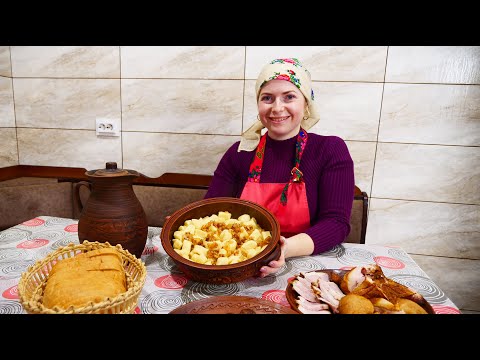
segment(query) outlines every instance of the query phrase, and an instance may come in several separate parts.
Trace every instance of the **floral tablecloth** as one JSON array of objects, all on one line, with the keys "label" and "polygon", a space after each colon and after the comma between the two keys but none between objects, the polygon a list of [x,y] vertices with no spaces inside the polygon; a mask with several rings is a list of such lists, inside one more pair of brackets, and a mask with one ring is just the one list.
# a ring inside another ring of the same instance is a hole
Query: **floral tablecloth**
[{"label": "floral tablecloth", "polygon": [[[266,299],[289,307],[285,294],[288,280],[301,272],[325,269],[350,269],[351,267],[376,263],[381,266],[386,276],[417,291],[430,303],[437,314],[457,314],[461,312],[438,286],[430,279],[405,251],[398,247],[392,247],[345,243],[321,255],[300,257],[288,259],[285,265],[277,274],[263,278],[251,278],[241,282],[222,285],[206,284],[188,280],[178,269],[163,249],[159,237],[162,228],[149,227],[147,236],[152,238],[155,249],[155,253],[141,255],[147,269],[147,278],[138,302],[136,312],[146,314],[165,314],[182,305],[192,301],[220,295],[240,295]],[[40,216],[0,232],[0,314],[26,313],[18,300],[17,287],[21,274],[38,260],[42,259],[51,252],[70,243],[78,243],[77,220],[45,216]]]}]

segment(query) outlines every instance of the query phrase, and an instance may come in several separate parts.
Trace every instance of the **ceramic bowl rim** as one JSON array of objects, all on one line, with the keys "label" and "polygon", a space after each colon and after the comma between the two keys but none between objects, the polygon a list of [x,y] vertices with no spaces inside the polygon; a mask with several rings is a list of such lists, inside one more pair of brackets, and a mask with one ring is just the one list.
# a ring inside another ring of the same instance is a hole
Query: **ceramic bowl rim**
[{"label": "ceramic bowl rim", "polygon": [[[162,245],[166,253],[177,262],[195,269],[213,271],[217,271],[236,270],[250,265],[274,251],[279,242],[280,234],[280,226],[278,221],[274,215],[266,208],[256,203],[242,199],[230,197],[217,197],[213,198],[208,198],[193,202],[174,212],[165,222],[160,235]],[[206,204],[217,203],[221,203],[232,202],[238,204],[242,204],[253,208],[266,215],[267,219],[271,221],[274,225],[271,230],[272,240],[263,251],[251,258],[234,264],[222,265],[207,265],[198,263],[187,259],[178,254],[174,251],[172,243],[167,234],[175,221],[187,212],[195,208],[200,207]]]}]

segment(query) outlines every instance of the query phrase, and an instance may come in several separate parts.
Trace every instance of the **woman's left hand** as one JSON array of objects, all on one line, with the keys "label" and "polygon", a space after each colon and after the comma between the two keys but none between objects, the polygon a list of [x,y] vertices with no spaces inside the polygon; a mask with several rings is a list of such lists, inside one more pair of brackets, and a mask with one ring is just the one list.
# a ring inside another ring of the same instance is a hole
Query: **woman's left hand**
[{"label": "woman's left hand", "polygon": [[268,266],[264,266],[260,268],[260,273],[259,277],[263,278],[264,277],[268,275],[272,274],[278,271],[285,263],[285,256],[287,245],[286,239],[284,236],[280,236],[280,241],[279,239],[281,252],[279,258],[275,260],[269,262]]}]

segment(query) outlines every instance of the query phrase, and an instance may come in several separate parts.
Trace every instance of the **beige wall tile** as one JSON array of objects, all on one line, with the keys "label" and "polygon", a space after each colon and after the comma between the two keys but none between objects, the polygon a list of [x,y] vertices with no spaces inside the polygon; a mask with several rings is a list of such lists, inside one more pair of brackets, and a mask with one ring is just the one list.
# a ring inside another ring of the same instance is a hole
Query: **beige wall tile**
[{"label": "beige wall tile", "polygon": [[479,84],[480,84],[480,46],[390,46],[388,53],[388,58],[386,74],[386,82],[429,83]]},{"label": "beige wall tile", "polygon": [[127,131],[171,132],[240,135],[243,103],[243,80],[139,80],[127,79],[122,81],[122,95],[123,129]]},{"label": "beige wall tile", "polygon": [[105,168],[105,162],[117,162],[118,167],[122,167],[121,141],[121,137],[103,138],[97,137],[95,131],[79,130],[28,129],[24,128],[18,128],[18,140],[20,163],[22,165],[58,166],[79,167],[89,170]]},{"label": "beige wall tile", "polygon": [[120,58],[118,46],[11,46],[12,72],[13,77],[51,77],[100,78],[120,78]]},{"label": "beige wall tile", "polygon": [[399,246],[409,253],[438,256],[476,259],[480,259],[480,209],[480,205],[467,205],[379,199],[371,198],[370,203],[366,240],[366,244],[374,244]]},{"label": "beige wall tile", "polygon": [[120,81],[108,79],[15,79],[14,83],[17,126],[22,127],[77,129],[95,130],[96,126],[96,117],[120,119]]},{"label": "beige wall tile", "polygon": [[0,168],[3,167],[18,165],[17,143],[16,132],[15,128],[0,128]]},{"label": "beige wall tile", "polygon": [[246,73],[245,77],[248,79],[256,79],[261,71],[262,67],[274,59],[291,57],[299,59],[310,72],[313,80],[328,81],[367,81],[382,82],[384,78],[385,67],[387,50],[387,46],[375,46],[371,47],[367,46],[291,46],[246,46]]},{"label": "beige wall tile", "polygon": [[157,177],[167,172],[190,173],[197,174],[212,175],[225,151],[236,141],[241,139],[236,136],[197,135],[189,134],[166,134],[144,133],[128,133],[123,133],[123,147],[125,168],[136,170],[150,177]]},{"label": "beige wall tile", "polygon": [[[441,290],[443,293],[437,293],[437,299],[445,295],[461,310],[463,309],[475,311],[480,311],[480,283],[477,278],[480,273],[480,260],[474,260],[460,259],[415,255],[411,255],[414,260],[427,274]],[[432,297],[435,289],[425,289],[432,292]]]},{"label": "beige wall tile", "polygon": [[14,102],[13,98],[12,79],[5,77],[0,77],[0,127],[15,127]]},{"label": "beige wall tile", "polygon": [[366,142],[346,141],[347,146],[354,163],[354,168],[355,184],[363,191],[370,195],[371,184],[372,180],[375,155],[376,143],[374,142]]},{"label": "beige wall tile", "polygon": [[315,98],[320,112],[320,119],[318,123],[310,129],[311,131],[325,135],[335,135],[348,140],[376,141],[379,121],[383,84],[365,83],[314,83]]},{"label": "beige wall tile", "polygon": [[383,98],[381,122],[379,133],[379,141],[392,142],[423,143],[453,145],[465,145],[476,146],[480,145],[480,85],[474,85],[390,84],[386,84]]},{"label": "beige wall tile", "polygon": [[480,204],[480,148],[474,147],[440,146],[431,145],[378,143],[372,190],[372,197],[409,200],[417,200],[471,204]]},{"label": "beige wall tile", "polygon": [[12,77],[11,76],[11,69],[10,54],[10,50],[8,46],[0,46],[0,76]]},{"label": "beige wall tile", "polygon": [[204,79],[243,79],[244,74],[245,52],[245,46],[126,46],[121,48],[121,56],[122,78],[181,78]]}]

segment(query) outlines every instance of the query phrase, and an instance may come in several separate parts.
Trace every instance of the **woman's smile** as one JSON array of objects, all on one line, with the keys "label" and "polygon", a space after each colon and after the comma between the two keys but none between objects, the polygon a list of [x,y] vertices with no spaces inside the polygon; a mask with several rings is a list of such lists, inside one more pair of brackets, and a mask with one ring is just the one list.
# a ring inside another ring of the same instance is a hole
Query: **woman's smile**
[{"label": "woman's smile", "polygon": [[289,116],[285,116],[283,117],[269,117],[269,119],[272,123],[277,124],[279,124],[289,119],[291,117]]}]

